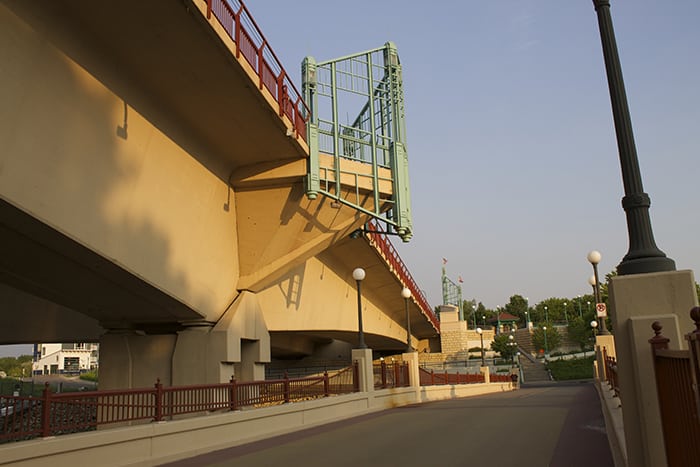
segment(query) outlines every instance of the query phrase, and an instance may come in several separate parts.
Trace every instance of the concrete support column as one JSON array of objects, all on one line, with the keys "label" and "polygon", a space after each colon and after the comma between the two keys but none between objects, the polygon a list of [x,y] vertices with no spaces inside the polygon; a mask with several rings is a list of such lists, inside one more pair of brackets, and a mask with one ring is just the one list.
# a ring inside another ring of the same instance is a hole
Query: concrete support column
[{"label": "concrete support column", "polygon": [[481,367],[480,368],[480,372],[484,377],[484,382],[486,383],[490,383],[490,368],[487,366],[483,366]]},{"label": "concrete support column", "polygon": [[359,375],[359,388],[360,392],[370,392],[374,390],[374,378],[373,369],[372,350],[367,348],[361,349],[352,349],[351,357],[353,361],[358,361]]},{"label": "concrete support column", "polygon": [[618,374],[628,461],[630,466],[649,467],[667,466],[661,425],[651,349],[648,341],[653,335],[651,324],[655,321],[660,321],[663,327],[663,334],[670,339],[669,349],[680,349],[685,346],[681,335],[692,330],[693,324],[689,316],[689,310],[698,303],[692,270],[618,276],[612,278],[609,286],[612,323],[615,334],[616,352],[618,363]]},{"label": "concrete support column", "polygon": [[172,358],[176,342],[175,334],[159,335],[147,335],[139,334],[129,331],[120,332],[114,331],[103,335],[100,340],[100,361],[99,365],[100,381],[100,389],[116,389],[152,387],[158,378],[165,385],[172,385]]},{"label": "concrete support column", "polygon": [[402,356],[403,361],[408,365],[409,377],[409,382],[411,387],[418,388],[420,387],[420,378],[418,356],[418,352],[411,352],[409,353],[403,353]]}]

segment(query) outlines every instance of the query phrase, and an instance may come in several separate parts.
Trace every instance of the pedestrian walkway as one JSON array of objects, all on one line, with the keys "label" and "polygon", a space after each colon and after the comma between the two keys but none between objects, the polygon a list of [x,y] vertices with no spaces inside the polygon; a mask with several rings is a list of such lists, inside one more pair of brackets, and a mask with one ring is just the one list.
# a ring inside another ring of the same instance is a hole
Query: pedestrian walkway
[{"label": "pedestrian walkway", "polygon": [[455,467],[459,466],[498,467],[614,467],[598,398],[593,382],[580,383],[547,383],[539,386],[530,385],[517,391],[408,406],[359,417],[167,464],[172,467],[207,466],[253,466],[302,465],[306,467],[383,466],[421,467],[430,466]]}]

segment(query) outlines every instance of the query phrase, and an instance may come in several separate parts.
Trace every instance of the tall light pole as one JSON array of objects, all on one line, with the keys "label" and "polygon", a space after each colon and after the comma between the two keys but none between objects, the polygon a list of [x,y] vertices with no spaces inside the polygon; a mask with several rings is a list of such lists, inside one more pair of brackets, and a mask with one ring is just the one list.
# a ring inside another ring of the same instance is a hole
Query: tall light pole
[{"label": "tall light pole", "polygon": [[409,353],[413,351],[411,343],[411,327],[409,311],[409,300],[411,297],[411,291],[406,287],[404,287],[401,292],[401,295],[404,299],[405,303],[405,307],[407,330],[407,343],[406,352]]},{"label": "tall light pole", "polygon": [[545,360],[546,360],[548,352],[547,339],[547,326],[543,326],[544,341],[545,349]]},{"label": "tall light pole", "polygon": [[473,321],[474,327],[476,330],[477,324],[476,319],[476,315],[477,305],[475,304],[474,303],[472,307],[473,309]]},{"label": "tall light pole", "polygon": [[581,303],[581,295],[578,295],[578,303],[579,317],[582,318]]},{"label": "tall light pole", "polygon": [[529,298],[527,297],[525,297],[525,302],[526,308],[525,306],[526,322],[526,329],[528,329],[530,328],[529,323],[530,323],[529,316]]},{"label": "tall light pole", "polygon": [[[597,266],[601,259],[601,255],[599,251],[594,250],[589,252],[587,256],[588,261],[592,264],[594,272],[594,277],[593,275],[594,282],[593,286],[596,305],[596,315],[597,313],[597,304],[601,303],[600,290],[600,283],[598,274],[598,270]],[[605,321],[607,319],[603,316],[599,317],[600,323],[600,335],[610,335],[609,331],[607,329]]]},{"label": "tall light pole", "polygon": [[353,270],[352,275],[356,282],[357,286],[357,297],[358,319],[358,325],[359,347],[361,349],[367,348],[364,339],[362,316],[361,289],[361,283],[364,279],[366,275],[365,270],[361,268],[357,268]]},{"label": "tall light pole", "polygon": [[548,323],[548,306],[546,305],[544,306],[545,314],[545,323]]},{"label": "tall light pole", "polygon": [[567,302],[565,302],[563,303],[564,309],[565,321],[568,326],[568,315],[566,310],[567,304]]},{"label": "tall light pole", "polygon": [[626,214],[629,242],[629,250],[617,267],[618,274],[624,275],[675,270],[675,262],[666,256],[655,244],[649,213],[649,208],[651,203],[649,195],[644,192],[625,89],[610,10],[610,0],[592,0],[597,14],[615,127],[625,195],[622,199],[622,205]]},{"label": "tall light pole", "polygon": [[479,334],[481,342],[480,346],[481,352],[482,367],[485,367],[485,356],[484,352],[483,335],[483,330],[480,328],[476,328],[476,332]]}]

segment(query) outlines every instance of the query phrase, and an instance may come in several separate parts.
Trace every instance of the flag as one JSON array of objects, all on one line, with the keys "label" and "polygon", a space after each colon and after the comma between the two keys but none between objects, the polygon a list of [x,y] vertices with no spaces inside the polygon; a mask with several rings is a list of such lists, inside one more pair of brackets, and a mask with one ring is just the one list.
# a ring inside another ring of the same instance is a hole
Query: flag
[{"label": "flag", "polygon": [[442,260],[444,266],[447,262],[447,259],[443,257]]}]

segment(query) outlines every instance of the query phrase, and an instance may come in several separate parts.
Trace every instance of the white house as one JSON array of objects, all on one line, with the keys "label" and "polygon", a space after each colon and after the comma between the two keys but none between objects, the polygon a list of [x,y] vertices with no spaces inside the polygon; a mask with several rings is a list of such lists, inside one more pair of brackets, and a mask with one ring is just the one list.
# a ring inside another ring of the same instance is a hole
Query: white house
[{"label": "white house", "polygon": [[34,361],[32,366],[33,374],[38,375],[61,374],[77,374],[96,369],[98,364],[99,348],[99,344],[95,343],[43,343],[34,345]]}]

